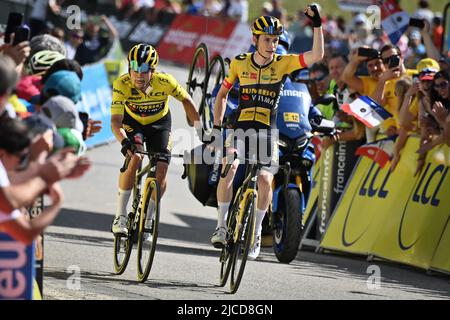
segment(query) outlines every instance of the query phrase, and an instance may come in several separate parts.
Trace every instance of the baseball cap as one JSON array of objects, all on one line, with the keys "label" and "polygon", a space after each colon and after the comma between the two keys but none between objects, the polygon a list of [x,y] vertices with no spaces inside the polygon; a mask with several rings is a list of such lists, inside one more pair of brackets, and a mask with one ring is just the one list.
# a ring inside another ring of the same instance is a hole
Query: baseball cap
[{"label": "baseball cap", "polygon": [[436,72],[440,71],[440,67],[438,63],[438,62],[433,59],[429,58],[426,58],[419,61],[416,69],[420,72],[424,72],[428,71],[437,73]]},{"label": "baseball cap", "polygon": [[70,147],[74,149],[76,155],[81,155],[85,153],[87,149],[81,133],[77,130],[69,128],[58,128],[57,130],[59,134],[63,137],[64,143],[64,147]]},{"label": "baseball cap", "polygon": [[38,114],[33,114],[23,120],[33,137],[37,135],[42,134],[48,130],[52,130],[53,134],[53,141],[54,149],[60,149],[64,147],[64,141],[62,136],[58,134],[55,124],[48,118],[41,114],[37,113]]},{"label": "baseball cap", "polygon": [[425,58],[425,59],[420,60],[417,65],[417,69],[419,72],[419,79],[422,80],[433,80],[434,76],[434,74],[440,70],[440,67],[438,63],[433,59],[429,58]]},{"label": "baseball cap", "polygon": [[71,71],[62,70],[56,72],[49,76],[44,85],[43,92],[48,96],[54,96],[55,94],[64,96],[70,99],[76,104],[81,98],[81,82],[79,78],[76,73]]},{"label": "baseball cap", "polygon": [[57,128],[68,128],[75,129],[83,133],[83,125],[79,117],[77,108],[73,101],[66,97],[61,95],[52,97],[48,100],[42,105],[42,113],[43,113],[54,122]]}]

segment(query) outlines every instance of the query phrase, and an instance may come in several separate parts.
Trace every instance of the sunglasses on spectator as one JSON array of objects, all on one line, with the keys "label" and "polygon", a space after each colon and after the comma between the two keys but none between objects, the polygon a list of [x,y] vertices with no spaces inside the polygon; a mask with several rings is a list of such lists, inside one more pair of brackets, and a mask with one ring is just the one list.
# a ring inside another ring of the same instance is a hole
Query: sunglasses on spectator
[{"label": "sunglasses on spectator", "polygon": [[72,34],[72,37],[77,39],[81,39],[84,37],[82,35],[74,34]]},{"label": "sunglasses on spectator", "polygon": [[131,61],[130,62],[130,68],[134,71],[140,73],[146,73],[150,71],[151,71],[155,70],[151,68],[150,67],[148,63],[143,63],[139,66],[137,61],[133,60]]},{"label": "sunglasses on spectator", "polygon": [[399,55],[393,55],[386,58],[383,58],[382,60],[383,64],[388,64],[390,62],[391,58],[395,57],[399,57]]},{"label": "sunglasses on spectator", "polygon": [[433,86],[435,90],[442,89],[446,89],[448,87],[449,83],[448,81],[444,81],[444,82],[439,83],[441,84],[434,84],[434,86]]}]

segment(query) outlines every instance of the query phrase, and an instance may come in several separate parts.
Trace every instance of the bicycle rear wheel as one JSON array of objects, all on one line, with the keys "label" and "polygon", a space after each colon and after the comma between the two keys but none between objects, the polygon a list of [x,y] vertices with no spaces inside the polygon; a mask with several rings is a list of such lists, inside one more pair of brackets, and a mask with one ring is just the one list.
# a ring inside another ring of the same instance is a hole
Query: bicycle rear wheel
[{"label": "bicycle rear wheel", "polygon": [[210,133],[213,127],[213,114],[212,93],[216,87],[222,83],[225,76],[225,64],[223,59],[220,55],[216,55],[210,62],[207,76],[206,81],[207,85],[206,89],[204,105],[203,111],[200,115],[201,117],[203,129],[206,133]]},{"label": "bicycle rear wheel", "polygon": [[134,232],[133,227],[134,215],[131,213],[129,213],[128,218],[128,224],[127,222],[129,233],[127,236],[121,235],[114,235],[114,264],[115,274],[120,275],[124,272],[128,264],[132,249],[133,245]]},{"label": "bicycle rear wheel", "polygon": [[[160,211],[160,188],[156,179],[152,179],[148,185],[142,203],[143,204],[139,223],[139,228],[137,252],[137,269],[138,281],[142,282],[146,281],[151,269],[153,261],[157,242]],[[152,225],[150,230],[144,228],[146,216],[153,214]],[[150,205],[151,198],[154,202],[154,205]]]},{"label": "bicycle rear wheel", "polygon": [[238,289],[243,276],[248,255],[250,248],[251,241],[253,236],[255,223],[255,209],[256,211],[255,194],[250,194],[247,199],[245,203],[244,212],[244,217],[242,223],[242,227],[240,228],[237,241],[234,245],[232,256],[232,265],[230,287],[232,294],[236,293]]},{"label": "bicycle rear wheel", "polygon": [[207,89],[207,77],[209,69],[209,57],[208,50],[206,44],[202,43],[196,48],[193,59],[191,63],[188,77],[187,86],[187,91],[191,96],[196,104],[199,108],[198,112],[200,116],[203,114],[205,100]]}]

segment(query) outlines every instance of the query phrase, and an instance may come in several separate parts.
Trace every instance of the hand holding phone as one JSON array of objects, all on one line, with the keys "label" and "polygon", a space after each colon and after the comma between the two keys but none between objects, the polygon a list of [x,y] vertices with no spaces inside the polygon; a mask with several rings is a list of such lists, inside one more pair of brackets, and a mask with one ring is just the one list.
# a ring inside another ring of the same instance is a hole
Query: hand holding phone
[{"label": "hand holding phone", "polygon": [[30,29],[27,25],[23,25],[16,30],[14,39],[13,44],[13,46],[15,46],[22,42],[31,40],[30,39]]},{"label": "hand holding phone", "polygon": [[389,69],[393,69],[398,67],[400,64],[400,57],[397,55],[393,56],[392,56],[389,61]]},{"label": "hand holding phone", "polygon": [[16,30],[22,25],[23,15],[22,13],[15,12],[11,12],[9,15],[4,37],[4,43],[10,44],[11,40],[11,35],[12,33],[16,33]]},{"label": "hand holding phone", "polygon": [[420,29],[423,29],[425,25],[424,19],[410,18],[409,25],[413,27],[416,27]]},{"label": "hand holding phone", "polygon": [[379,57],[379,53],[376,49],[370,48],[369,48],[362,47],[358,48],[358,56],[363,57],[371,58],[375,58]]}]

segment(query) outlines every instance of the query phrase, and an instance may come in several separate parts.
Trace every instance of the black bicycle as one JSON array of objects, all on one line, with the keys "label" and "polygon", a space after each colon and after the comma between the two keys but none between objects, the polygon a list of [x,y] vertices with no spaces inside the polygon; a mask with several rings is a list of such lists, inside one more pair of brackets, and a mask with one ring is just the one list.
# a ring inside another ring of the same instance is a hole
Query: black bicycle
[{"label": "black bicycle", "polygon": [[[255,240],[254,237],[256,218],[256,210],[258,194],[257,191],[257,178],[261,169],[266,164],[248,162],[250,159],[246,159],[246,170],[245,179],[241,186],[237,191],[230,208],[227,220],[227,244],[223,247],[220,257],[221,268],[220,273],[220,286],[224,286],[227,281],[231,270],[230,288],[232,294],[236,293],[238,289],[243,276],[248,255],[250,249],[253,245]],[[231,167],[232,163],[227,163],[221,176],[226,177]],[[237,158],[236,152],[233,159]]]}]

